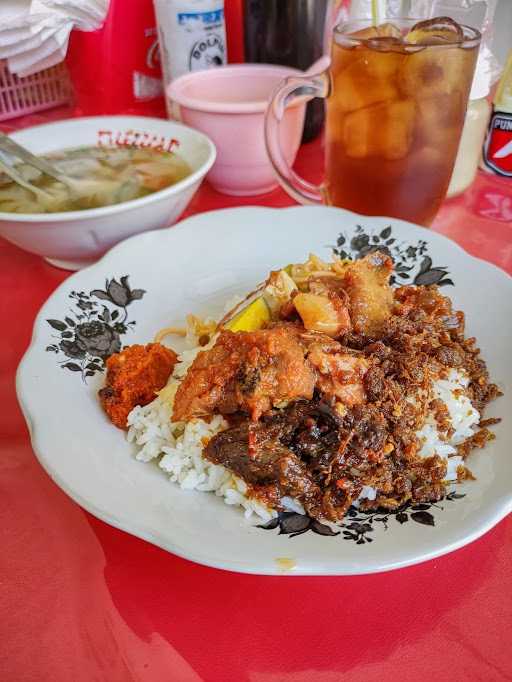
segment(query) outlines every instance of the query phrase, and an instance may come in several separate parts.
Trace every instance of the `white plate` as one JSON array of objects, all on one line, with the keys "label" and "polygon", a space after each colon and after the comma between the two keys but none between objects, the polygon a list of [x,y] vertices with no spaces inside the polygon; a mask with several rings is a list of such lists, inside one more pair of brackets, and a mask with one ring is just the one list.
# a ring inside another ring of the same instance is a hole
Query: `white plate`
[{"label": "white plate", "polygon": [[[220,311],[227,296],[249,290],[273,268],[303,260],[310,251],[328,259],[332,244],[356,257],[376,242],[386,245],[408,270],[400,281],[425,283],[437,281],[466,313],[468,334],[477,336],[493,378],[507,392],[489,408],[487,415],[510,417],[512,400],[510,350],[512,310],[512,279],[496,267],[472,257],[454,243],[431,231],[395,219],[363,217],[335,208],[301,207],[288,209],[240,208],[199,214],[171,229],[141,234],[115,247],[97,264],[68,278],[50,297],[36,319],[32,343],[19,368],[17,380],[18,395],[30,429],[34,450],[45,469],[61,488],[88,511],[107,522],[190,560],[219,568],[260,574],[357,574],[381,571],[417,563],[455,550],[485,533],[512,509],[511,418],[506,419],[495,428],[496,440],[471,456],[470,465],[478,480],[457,487],[457,493],[466,495],[422,509],[410,509],[398,518],[393,513],[347,519],[338,536],[324,536],[311,529],[295,537],[292,532],[303,529],[298,518],[286,517],[277,528],[263,530],[246,521],[238,508],[229,507],[212,494],[182,491],[156,466],[136,461],[124,435],[107,421],[96,399],[103,375],[92,368],[85,384],[76,360],[50,348],[68,335],[68,352],[73,354],[73,338],[77,333],[78,315],[108,309],[115,320],[103,325],[80,327],[78,333],[92,351],[100,345],[113,351],[119,341],[111,326],[126,317],[127,331],[120,336],[123,344],[148,342],[159,328],[181,321],[188,312]],[[114,301],[89,296],[92,290],[104,289],[106,280],[119,279],[127,274],[134,299],[123,308],[126,289],[111,287]],[[87,309],[92,301],[101,308]]]}]

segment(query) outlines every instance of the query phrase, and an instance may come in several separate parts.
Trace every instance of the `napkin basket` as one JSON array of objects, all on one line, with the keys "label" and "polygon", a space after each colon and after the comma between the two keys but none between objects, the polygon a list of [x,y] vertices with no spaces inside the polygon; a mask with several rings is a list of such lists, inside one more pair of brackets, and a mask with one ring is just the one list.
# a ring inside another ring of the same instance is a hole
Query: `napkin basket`
[{"label": "napkin basket", "polygon": [[36,112],[69,103],[72,97],[72,88],[66,65],[62,63],[29,76],[20,78],[9,72],[6,60],[0,60],[0,121]]}]

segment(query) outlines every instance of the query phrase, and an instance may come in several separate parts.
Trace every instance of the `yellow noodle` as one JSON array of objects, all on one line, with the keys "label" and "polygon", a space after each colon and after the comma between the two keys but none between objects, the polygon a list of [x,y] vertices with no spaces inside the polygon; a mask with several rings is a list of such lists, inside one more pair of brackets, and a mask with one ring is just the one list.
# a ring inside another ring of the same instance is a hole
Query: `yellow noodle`
[{"label": "yellow noodle", "polygon": [[153,343],[161,343],[162,339],[169,335],[177,335],[182,337],[186,337],[186,329],[181,327],[170,326],[161,329],[155,334]]}]

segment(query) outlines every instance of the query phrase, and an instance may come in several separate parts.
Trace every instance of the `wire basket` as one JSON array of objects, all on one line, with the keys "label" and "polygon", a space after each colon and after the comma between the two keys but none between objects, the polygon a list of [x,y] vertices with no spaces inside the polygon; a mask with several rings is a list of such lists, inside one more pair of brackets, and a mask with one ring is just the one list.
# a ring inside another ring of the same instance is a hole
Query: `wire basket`
[{"label": "wire basket", "polygon": [[29,76],[21,78],[9,72],[6,60],[0,60],[0,121],[70,103],[72,96],[72,86],[66,66],[62,63]]}]

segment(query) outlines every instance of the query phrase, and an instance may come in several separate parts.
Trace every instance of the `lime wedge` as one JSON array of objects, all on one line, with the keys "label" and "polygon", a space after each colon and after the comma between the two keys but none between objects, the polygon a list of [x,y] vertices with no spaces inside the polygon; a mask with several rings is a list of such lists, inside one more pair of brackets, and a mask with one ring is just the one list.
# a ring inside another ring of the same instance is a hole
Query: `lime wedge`
[{"label": "lime wedge", "polygon": [[243,331],[248,332],[256,331],[261,328],[270,321],[270,311],[266,303],[261,296],[252,302],[245,308],[239,312],[236,316],[226,323],[225,328],[235,332]]}]

